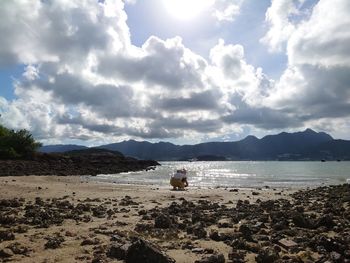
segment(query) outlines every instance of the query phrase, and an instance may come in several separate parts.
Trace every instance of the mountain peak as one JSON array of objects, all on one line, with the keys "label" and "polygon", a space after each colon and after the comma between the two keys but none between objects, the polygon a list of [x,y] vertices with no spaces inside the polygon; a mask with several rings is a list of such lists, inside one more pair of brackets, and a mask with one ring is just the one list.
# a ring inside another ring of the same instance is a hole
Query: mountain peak
[{"label": "mountain peak", "polygon": [[306,133],[313,133],[314,134],[318,132],[316,132],[310,128],[308,128],[303,132]]},{"label": "mountain peak", "polygon": [[250,135],[249,135],[242,140],[242,141],[247,142],[254,142],[258,140],[259,140],[256,136]]},{"label": "mountain peak", "polygon": [[325,141],[329,140],[333,140],[333,137],[327,133],[323,132],[317,132],[309,128],[308,128],[303,132],[301,133],[312,135],[318,135],[318,137],[322,137]]}]

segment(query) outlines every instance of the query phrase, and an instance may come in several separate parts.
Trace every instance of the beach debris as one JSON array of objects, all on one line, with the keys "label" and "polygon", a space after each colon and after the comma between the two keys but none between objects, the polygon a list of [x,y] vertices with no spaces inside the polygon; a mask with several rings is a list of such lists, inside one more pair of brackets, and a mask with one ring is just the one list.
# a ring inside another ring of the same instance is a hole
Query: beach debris
[{"label": "beach debris", "polygon": [[292,248],[297,246],[298,244],[295,242],[291,240],[284,238],[278,241],[278,243],[279,245],[288,250]]}]

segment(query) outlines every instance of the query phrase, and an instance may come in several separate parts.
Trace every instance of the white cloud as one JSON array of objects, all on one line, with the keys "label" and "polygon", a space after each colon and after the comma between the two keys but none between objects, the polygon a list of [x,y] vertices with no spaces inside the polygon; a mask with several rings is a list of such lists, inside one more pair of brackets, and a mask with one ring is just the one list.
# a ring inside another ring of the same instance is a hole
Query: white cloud
[{"label": "white cloud", "polygon": [[288,60],[288,66],[273,89],[270,90],[270,94],[264,99],[265,106],[293,113],[300,122],[318,127],[324,125],[326,130],[326,121],[333,124],[337,123],[340,128],[340,122],[345,122],[349,115],[350,109],[350,47],[350,2],[346,0],[321,0],[315,5],[309,18],[297,24],[287,40]]},{"label": "white cloud", "polygon": [[23,74],[21,75],[24,77],[28,80],[34,80],[38,78],[39,77],[39,73],[38,68],[33,65],[27,65]]},{"label": "white cloud", "polygon": [[264,37],[260,41],[265,44],[269,46],[270,51],[282,51],[282,45],[288,40],[291,35],[295,30],[295,26],[290,20],[290,15],[298,14],[298,10],[296,6],[295,0],[272,0],[271,6],[268,9],[266,13],[266,21],[270,27],[268,31]]},{"label": "white cloud", "polygon": [[226,21],[230,22],[234,21],[236,17],[240,14],[240,8],[243,2],[243,0],[233,0],[235,1],[229,0],[216,0],[215,2],[213,15],[215,16],[218,21]]},{"label": "white cloud", "polygon": [[346,0],[336,0],[332,1],[328,0],[321,0],[314,8],[311,16],[309,20],[303,22],[298,26],[296,31],[292,34],[288,42],[288,52],[290,64],[295,65],[300,65],[305,64],[324,67],[343,66],[349,67],[350,65],[350,2]]},{"label": "white cloud", "polygon": [[5,1],[1,3],[0,14],[2,21],[0,25],[0,31],[4,37],[2,38],[0,49],[1,64],[6,65],[19,63],[30,64],[45,62],[59,62],[63,63],[66,59],[70,62],[78,63],[81,58],[92,50],[104,50],[115,46],[124,47],[130,44],[129,32],[126,23],[126,15],[123,9],[124,4],[120,1],[105,0],[103,4],[96,1],[72,1],[58,0],[53,2],[49,1],[34,1],[26,0],[22,1],[17,0],[13,1]]},{"label": "white cloud", "polygon": [[[332,6],[330,1],[323,0],[316,5],[309,19],[293,24],[287,16],[298,12],[293,2],[284,1],[286,8],[269,9],[271,21],[283,21],[272,25],[273,30],[281,35],[277,39],[267,38],[268,43],[277,49],[281,43],[286,42],[288,48],[289,66],[276,83],[268,78],[261,68],[255,68],[246,61],[243,46],[219,40],[210,52],[209,59],[204,58],[187,48],[179,37],[164,40],[152,35],[140,48],[131,44],[123,1],[117,0],[100,3],[94,0],[78,1],[42,1],[30,6],[31,1],[7,1],[0,11],[3,21],[0,26],[0,35],[8,35],[0,47],[0,60],[3,65],[26,64],[26,69],[14,87],[17,98],[10,102],[0,98],[1,121],[12,128],[28,128],[38,137],[46,142],[54,138],[61,140],[111,141],[129,137],[150,138],[209,138],[240,130],[245,126],[261,129],[283,129],[311,124],[315,126],[326,118],[348,117],[350,99],[349,88],[349,54],[348,5],[346,1],[337,0],[337,5]],[[324,8],[338,14],[343,19],[322,22]],[[291,24],[293,28],[284,36],[283,23]],[[224,6],[241,3],[229,1],[216,1]],[[16,21],[13,16],[23,18]],[[326,50],[325,46],[335,47]]]}]

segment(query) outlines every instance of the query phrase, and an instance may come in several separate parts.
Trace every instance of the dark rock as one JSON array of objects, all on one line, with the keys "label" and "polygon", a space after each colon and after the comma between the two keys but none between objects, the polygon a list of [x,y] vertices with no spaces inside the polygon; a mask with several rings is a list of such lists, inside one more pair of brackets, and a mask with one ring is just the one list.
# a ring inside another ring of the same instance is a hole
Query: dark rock
[{"label": "dark rock", "polygon": [[137,225],[136,223],[135,230],[135,231],[140,232],[149,232],[154,230],[154,226],[151,224],[138,223]]},{"label": "dark rock", "polygon": [[125,206],[138,205],[138,203],[134,202],[130,196],[125,196],[121,201],[119,204],[121,206]]},{"label": "dark rock", "polygon": [[90,212],[91,208],[91,205],[90,204],[80,203],[78,204],[77,205],[75,209],[79,211],[88,212]]},{"label": "dark rock", "polygon": [[334,251],[330,253],[330,257],[333,262],[343,262],[342,257],[342,255]]},{"label": "dark rock", "polygon": [[234,239],[231,243],[231,247],[235,249],[246,250],[247,250],[247,242],[245,241],[241,238],[237,239]]},{"label": "dark rock", "polygon": [[13,240],[15,239],[15,237],[14,233],[10,231],[4,230],[5,231],[0,231],[0,241]]},{"label": "dark rock", "polygon": [[139,212],[138,210],[138,215],[147,215],[147,211],[145,210],[140,210]]},{"label": "dark rock", "polygon": [[279,259],[279,255],[273,250],[271,249],[267,249],[259,252],[259,253],[255,258],[255,259],[257,263],[272,263],[278,260]]},{"label": "dark rock", "polygon": [[333,220],[333,216],[330,214],[325,214],[327,215],[323,215],[321,218],[320,217],[316,223],[316,226],[319,227],[323,226],[327,228],[327,229],[331,229],[332,227],[336,225]]},{"label": "dark rock", "polygon": [[292,220],[294,224],[298,227],[310,229],[314,228],[314,224],[310,221],[311,220],[304,215],[304,214],[297,212],[295,212],[292,217]]},{"label": "dark rock", "polygon": [[21,244],[17,242],[16,242],[14,243],[13,243],[7,246],[7,248],[11,249],[11,250],[14,254],[18,254],[25,255],[29,252],[29,249]]},{"label": "dark rock", "polygon": [[171,258],[163,252],[157,247],[155,245],[141,239],[137,239],[139,240],[134,241],[131,245],[127,251],[126,255],[125,260],[126,263],[142,263],[140,262],[147,263],[175,263],[175,260]]},{"label": "dark rock", "polygon": [[253,241],[252,234],[252,232],[250,226],[246,225],[247,224],[243,224],[239,227],[239,231],[243,234],[241,235],[248,241]]},{"label": "dark rock", "polygon": [[193,253],[195,253],[199,254],[204,252],[206,250],[203,248],[195,248],[191,249],[192,254]]},{"label": "dark rock", "polygon": [[87,238],[83,240],[80,245],[82,246],[91,245],[96,245],[100,243],[100,240],[96,238],[92,239],[93,238]]},{"label": "dark rock", "polygon": [[24,201],[24,199],[19,199],[16,198],[12,199],[1,199],[0,202],[0,208],[1,208],[0,210],[3,210],[10,207],[13,208],[17,208],[22,206]]},{"label": "dark rock", "polygon": [[3,248],[5,249],[1,249],[0,252],[0,258],[9,258],[13,256],[14,254],[11,249],[7,248]]},{"label": "dark rock", "polygon": [[216,231],[211,231],[210,236],[209,234],[209,238],[215,241],[221,241],[221,237],[220,237],[218,232]]},{"label": "dark rock", "polygon": [[104,206],[100,205],[99,206],[92,208],[93,216],[100,218],[104,218],[106,215],[107,210]]},{"label": "dark rock", "polygon": [[214,254],[216,255],[212,255],[208,257],[206,257],[200,260],[196,260],[195,263],[225,263],[225,258],[223,254]]},{"label": "dark rock", "polygon": [[170,217],[164,214],[162,214],[158,215],[155,219],[155,225],[154,223],[155,228],[161,228],[165,229],[170,227],[172,223]]},{"label": "dark rock", "polygon": [[[98,149],[90,149],[65,153],[55,153],[51,154],[43,153],[37,153],[33,156],[24,160],[0,160],[0,174],[10,176],[37,175],[58,175],[62,176],[75,175],[85,175],[112,174],[125,172],[145,170],[149,167],[153,167],[159,165],[158,162],[150,160],[139,160],[132,158],[125,157],[120,153],[103,149]],[[39,185],[36,189],[40,190],[42,189]]]},{"label": "dark rock", "polygon": [[245,256],[244,252],[236,250],[233,249],[228,255],[228,259],[232,261],[230,262],[237,263],[244,263],[245,261]]},{"label": "dark rock", "polygon": [[288,223],[287,221],[282,219],[283,220],[279,220],[281,221],[274,223],[276,224],[273,224],[272,228],[277,231],[282,231],[280,230],[287,229],[288,227]]},{"label": "dark rock", "polygon": [[232,223],[224,222],[219,222],[218,225],[219,228],[232,228],[233,226],[233,224]]},{"label": "dark rock", "polygon": [[3,225],[10,225],[16,223],[17,219],[17,218],[12,215],[8,215],[0,214],[0,224]]},{"label": "dark rock", "polygon": [[64,238],[60,236],[55,236],[53,237],[46,237],[47,241],[44,247],[46,248],[44,249],[54,249],[59,248],[64,241]]},{"label": "dark rock", "polygon": [[40,197],[36,197],[35,200],[35,204],[41,206],[43,206],[45,204],[42,198]]},{"label": "dark rock", "polygon": [[18,225],[20,226],[16,226],[14,229],[14,232],[19,233],[24,233],[28,232],[29,227],[24,225]]},{"label": "dark rock", "polygon": [[246,243],[246,250],[250,251],[254,253],[258,253],[261,249],[261,246],[257,243]]},{"label": "dark rock", "polygon": [[120,260],[124,260],[126,257],[127,252],[131,244],[127,243],[128,244],[113,243],[109,248],[107,254],[108,257],[113,258]]},{"label": "dark rock", "polygon": [[200,223],[196,224],[193,228],[193,234],[196,238],[200,239],[205,238],[207,237],[207,233],[202,224]]},{"label": "dark rock", "polygon": [[190,242],[189,240],[185,242],[181,247],[181,249],[193,249],[194,247],[191,241]]},{"label": "dark rock", "polygon": [[277,253],[281,252],[282,250],[280,246],[276,245],[274,246],[273,247],[274,251]]}]

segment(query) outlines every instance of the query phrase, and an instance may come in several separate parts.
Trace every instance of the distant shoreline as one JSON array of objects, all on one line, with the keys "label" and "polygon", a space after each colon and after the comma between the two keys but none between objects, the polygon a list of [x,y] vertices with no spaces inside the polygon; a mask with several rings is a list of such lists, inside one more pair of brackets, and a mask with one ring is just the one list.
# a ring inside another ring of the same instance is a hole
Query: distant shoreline
[{"label": "distant shoreline", "polygon": [[150,169],[160,164],[158,162],[151,160],[139,160],[132,158],[128,158],[119,153],[106,150],[83,150],[68,153],[56,154],[38,153],[27,159],[0,160],[0,176],[12,176],[35,175],[56,175],[60,176],[83,175],[91,175],[116,173],[147,170]]}]

